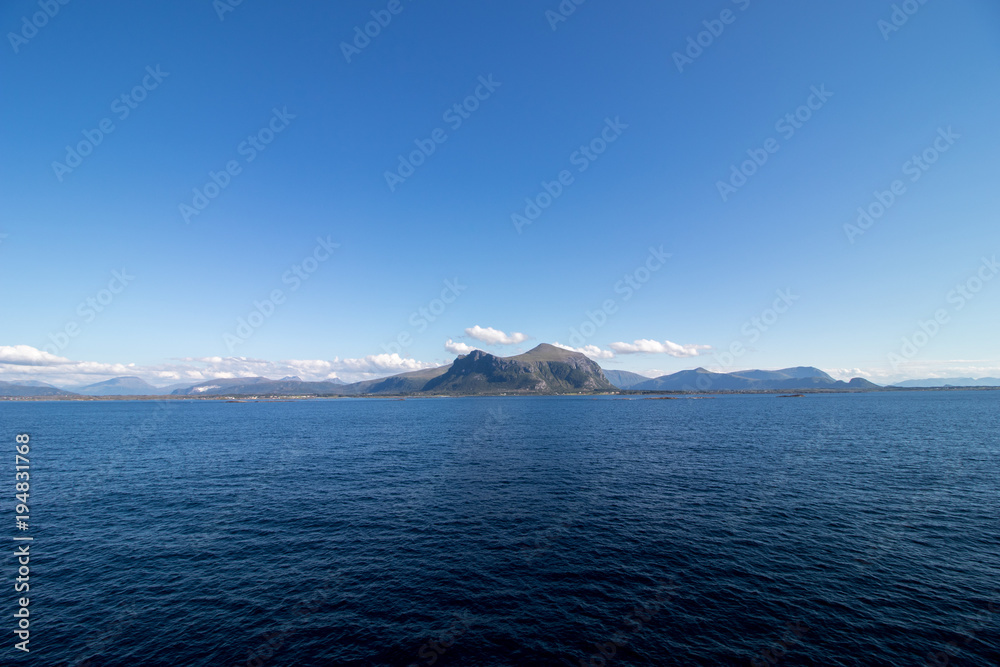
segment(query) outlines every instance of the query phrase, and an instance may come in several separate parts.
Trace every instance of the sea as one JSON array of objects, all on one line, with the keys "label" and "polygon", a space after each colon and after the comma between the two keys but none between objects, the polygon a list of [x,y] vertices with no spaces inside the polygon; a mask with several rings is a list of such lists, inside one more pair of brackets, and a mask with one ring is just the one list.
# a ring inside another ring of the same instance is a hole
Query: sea
[{"label": "sea", "polygon": [[[1000,391],[911,391],[801,396],[726,395],[660,400],[616,396],[294,400],[230,402],[220,400],[12,401],[0,403],[4,493],[0,665],[135,666],[620,666],[639,665],[994,666],[1000,664]],[[15,435],[30,435],[28,528],[15,527]],[[30,545],[30,591],[15,592],[18,546]],[[16,648],[20,597],[29,597],[29,653]]]}]

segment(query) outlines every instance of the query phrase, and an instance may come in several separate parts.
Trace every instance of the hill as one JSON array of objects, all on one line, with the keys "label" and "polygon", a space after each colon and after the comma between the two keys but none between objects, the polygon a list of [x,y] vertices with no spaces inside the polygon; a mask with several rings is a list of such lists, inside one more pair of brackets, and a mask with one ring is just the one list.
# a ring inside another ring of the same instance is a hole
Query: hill
[{"label": "hill", "polygon": [[833,389],[837,390],[878,388],[877,385],[857,377],[848,382],[838,381],[819,369],[811,367],[795,367],[776,371],[751,370],[728,373],[715,373],[702,368],[662,376],[631,386],[631,390],[672,391],[756,391],[776,390],[783,391],[808,389],[813,390]]},{"label": "hill", "polygon": [[76,394],[47,385],[43,383],[22,384],[0,381],[0,397],[60,397],[75,396]]},{"label": "hill", "polygon": [[451,368],[451,364],[444,366],[403,373],[393,376],[365,381],[341,386],[336,388],[337,392],[344,395],[381,394],[406,394],[419,392],[432,380],[448,372]]},{"label": "hill", "polygon": [[216,379],[200,383],[190,387],[184,387],[171,391],[172,395],[205,396],[231,395],[235,396],[258,395],[342,395],[343,381],[306,382],[296,377],[287,377],[280,380],[274,380],[263,377],[236,378]]},{"label": "hill", "polygon": [[620,389],[630,389],[639,384],[650,380],[649,377],[632,372],[627,371],[603,369],[604,374],[611,384]]},{"label": "hill", "polygon": [[119,377],[78,388],[76,393],[92,396],[125,396],[156,395],[164,393],[159,389],[137,377]]}]

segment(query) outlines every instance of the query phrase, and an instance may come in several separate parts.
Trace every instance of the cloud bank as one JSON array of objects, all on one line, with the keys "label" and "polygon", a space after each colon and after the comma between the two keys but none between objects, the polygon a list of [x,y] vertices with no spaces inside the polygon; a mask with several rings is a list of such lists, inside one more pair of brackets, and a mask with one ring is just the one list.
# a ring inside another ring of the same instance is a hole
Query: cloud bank
[{"label": "cloud bank", "polygon": [[0,364],[20,365],[29,366],[50,366],[70,363],[69,360],[35,348],[27,345],[16,345],[12,346],[0,346]]},{"label": "cloud bank", "polygon": [[398,353],[370,355],[360,358],[335,358],[328,360],[295,360],[273,361],[243,357],[190,357],[174,359],[168,363],[141,366],[134,364],[109,363],[64,359],[26,345],[0,346],[0,380],[15,382],[19,380],[40,380],[62,386],[77,387],[120,376],[133,376],[140,377],[155,386],[183,383],[193,384],[211,379],[261,376],[274,378],[296,376],[308,381],[317,381],[335,378],[350,382],[435,367],[439,364],[401,357]]}]

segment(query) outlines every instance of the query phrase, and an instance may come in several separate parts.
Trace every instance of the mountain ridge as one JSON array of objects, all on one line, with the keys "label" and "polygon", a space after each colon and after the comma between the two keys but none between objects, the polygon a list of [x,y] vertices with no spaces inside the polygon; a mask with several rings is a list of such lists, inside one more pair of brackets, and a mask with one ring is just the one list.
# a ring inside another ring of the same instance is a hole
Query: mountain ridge
[{"label": "mountain ridge", "polygon": [[693,370],[681,371],[651,379],[631,386],[630,390],[641,391],[683,391],[696,392],[719,391],[769,391],[774,390],[785,391],[794,390],[878,388],[875,384],[861,378],[854,378],[848,382],[836,380],[826,373],[817,368],[799,366],[775,371],[757,370],[748,370],[725,373],[717,373],[700,367]]},{"label": "mountain ridge", "polygon": [[[604,369],[583,353],[543,343],[525,352],[504,358],[478,349],[459,356],[450,364],[350,383],[335,378],[321,381],[304,381],[295,375],[274,379],[261,376],[211,379],[196,383],[184,383],[158,388],[135,376],[124,376],[96,383],[70,391],[36,381],[0,382],[0,397],[13,398],[47,397],[64,398],[150,396],[192,397],[251,396],[348,396],[554,394],[607,393],[623,391],[653,392],[836,391],[925,388],[918,380],[883,388],[862,378],[854,378],[847,382],[835,379],[825,372],[812,366],[798,366],[775,370],[749,369],[719,374],[701,367],[652,378],[627,371]],[[950,382],[983,382],[965,378],[935,380],[940,384],[926,388],[961,386]]]}]

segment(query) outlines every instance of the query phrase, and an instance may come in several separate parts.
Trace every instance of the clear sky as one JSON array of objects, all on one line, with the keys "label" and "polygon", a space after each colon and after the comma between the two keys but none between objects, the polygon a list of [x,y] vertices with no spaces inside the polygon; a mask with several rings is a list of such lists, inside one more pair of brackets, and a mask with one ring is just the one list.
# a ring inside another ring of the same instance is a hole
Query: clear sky
[{"label": "clear sky", "polygon": [[1000,250],[997,110],[1000,106],[1000,6],[987,0],[885,2],[767,3],[758,0],[663,2],[564,1],[435,3],[413,0],[337,3],[186,0],[160,3],[11,0],[0,5],[0,109],[0,380],[31,377],[77,383],[134,373],[157,383],[226,374],[359,378],[447,362],[471,346],[508,356],[546,341],[585,349],[605,366],[655,375],[700,366],[722,370],[815,365],[843,378],[862,374],[878,382],[911,377],[1000,374],[1000,280],[992,260]]}]

